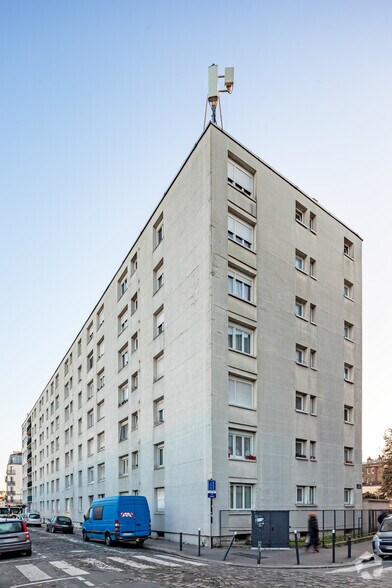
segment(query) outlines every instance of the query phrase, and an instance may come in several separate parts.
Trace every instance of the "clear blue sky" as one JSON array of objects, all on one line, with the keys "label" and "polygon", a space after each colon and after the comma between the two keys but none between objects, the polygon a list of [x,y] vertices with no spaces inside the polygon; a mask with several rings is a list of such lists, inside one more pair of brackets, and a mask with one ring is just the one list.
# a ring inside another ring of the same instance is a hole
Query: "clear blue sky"
[{"label": "clear blue sky", "polygon": [[0,481],[10,452],[21,447],[21,424],[201,132],[203,126],[208,66],[213,63],[237,68],[234,95],[222,97],[224,128],[364,237],[364,457],[375,456],[383,445],[383,430],[392,425],[392,397],[389,377],[392,285],[389,244],[391,213],[392,93],[391,70],[392,42],[392,3],[388,0],[258,0],[225,1],[113,0],[0,0],[0,186],[2,221],[1,241],[0,340]]}]

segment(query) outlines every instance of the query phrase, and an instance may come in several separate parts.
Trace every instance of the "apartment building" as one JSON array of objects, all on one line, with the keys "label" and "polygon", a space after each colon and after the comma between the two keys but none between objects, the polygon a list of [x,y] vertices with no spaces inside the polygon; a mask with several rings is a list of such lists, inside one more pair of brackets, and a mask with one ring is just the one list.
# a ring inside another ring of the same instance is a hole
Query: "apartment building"
[{"label": "apartment building", "polygon": [[5,502],[8,504],[17,506],[22,504],[22,451],[14,451],[9,457],[6,469],[5,482],[6,489]]},{"label": "apartment building", "polygon": [[[153,530],[219,535],[224,517],[226,532],[238,527],[238,516],[251,510],[350,509],[361,507],[361,237],[213,123],[204,131],[40,395],[23,425],[24,501],[45,516],[61,511],[80,522],[94,497],[116,494],[144,494],[150,502]],[[207,480],[216,480],[212,524]]]}]

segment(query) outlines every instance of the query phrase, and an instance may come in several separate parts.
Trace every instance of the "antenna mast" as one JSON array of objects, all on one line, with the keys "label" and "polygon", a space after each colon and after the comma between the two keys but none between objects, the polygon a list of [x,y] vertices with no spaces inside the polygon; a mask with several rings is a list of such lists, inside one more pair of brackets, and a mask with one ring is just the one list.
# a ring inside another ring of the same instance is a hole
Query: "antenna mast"
[{"label": "antenna mast", "polygon": [[[211,108],[211,121],[215,124],[217,124],[217,119],[216,110],[219,102],[220,114],[220,125],[223,130],[222,115],[220,105],[219,94],[223,92],[232,93],[234,84],[234,67],[225,67],[225,75],[218,75],[218,65],[212,64],[208,69],[208,94],[206,104],[206,112],[207,110],[207,103],[209,103]],[[225,89],[218,89],[218,79],[223,77],[224,81]],[[205,113],[204,129],[206,125],[206,115]]]}]

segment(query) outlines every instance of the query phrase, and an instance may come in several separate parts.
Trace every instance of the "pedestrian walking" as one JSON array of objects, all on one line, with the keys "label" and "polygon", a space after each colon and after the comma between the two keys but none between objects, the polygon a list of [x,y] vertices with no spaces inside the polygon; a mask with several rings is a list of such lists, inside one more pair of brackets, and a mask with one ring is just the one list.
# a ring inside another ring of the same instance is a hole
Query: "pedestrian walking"
[{"label": "pedestrian walking", "polygon": [[309,547],[313,547],[313,552],[319,552],[318,547],[320,543],[319,538],[319,530],[317,516],[313,511],[308,514],[308,535],[306,549],[309,549]]},{"label": "pedestrian walking", "polygon": [[388,512],[384,510],[379,515],[377,519],[379,525],[381,526],[381,524],[386,517],[388,516]]}]

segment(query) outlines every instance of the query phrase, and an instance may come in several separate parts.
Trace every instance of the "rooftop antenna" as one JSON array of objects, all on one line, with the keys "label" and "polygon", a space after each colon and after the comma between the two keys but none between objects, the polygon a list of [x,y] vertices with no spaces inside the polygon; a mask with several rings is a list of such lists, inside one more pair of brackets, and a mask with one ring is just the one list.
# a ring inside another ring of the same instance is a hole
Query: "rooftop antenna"
[{"label": "rooftop antenna", "polygon": [[[217,125],[217,115],[216,110],[219,102],[220,120],[220,125],[223,130],[223,124],[222,115],[219,97],[219,94],[223,92],[232,93],[234,84],[234,67],[226,67],[224,76],[222,75],[218,75],[218,65],[212,64],[208,69],[208,93],[206,103],[204,122],[204,129],[206,125],[206,119],[207,105],[209,102],[211,109],[211,122]],[[224,83],[225,89],[218,89],[218,78],[224,79]]]}]

